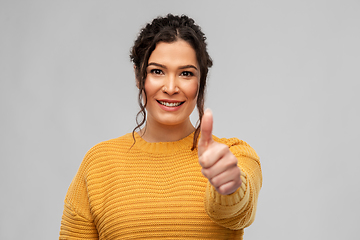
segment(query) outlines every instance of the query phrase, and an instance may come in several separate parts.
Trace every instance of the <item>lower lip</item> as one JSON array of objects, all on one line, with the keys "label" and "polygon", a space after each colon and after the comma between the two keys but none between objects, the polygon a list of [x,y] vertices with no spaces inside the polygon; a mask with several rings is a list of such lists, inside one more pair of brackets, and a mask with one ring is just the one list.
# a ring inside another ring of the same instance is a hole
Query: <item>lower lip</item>
[{"label": "lower lip", "polygon": [[180,105],[175,107],[170,107],[160,104],[162,103],[157,102],[160,106],[160,108],[166,111],[176,111],[181,108],[181,107],[183,104]]}]

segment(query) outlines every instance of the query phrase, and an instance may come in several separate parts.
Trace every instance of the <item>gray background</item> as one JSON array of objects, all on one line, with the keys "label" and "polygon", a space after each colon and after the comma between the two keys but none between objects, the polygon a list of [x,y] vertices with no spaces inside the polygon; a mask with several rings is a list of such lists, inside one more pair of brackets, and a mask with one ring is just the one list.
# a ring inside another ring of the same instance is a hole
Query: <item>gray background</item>
[{"label": "gray background", "polygon": [[335,239],[357,239],[360,221],[359,164],[360,122],[359,104],[360,74],[360,0],[251,1],[26,1],[0,0],[0,102],[1,106],[0,143],[0,184],[1,190],[0,239],[58,239],[64,196],[87,150],[98,142],[120,136],[132,130],[137,109],[136,90],[132,66],[129,60],[129,50],[140,28],[154,17],[171,12],[175,14],[185,13],[194,18],[207,35],[209,51],[214,61],[210,74],[206,106],[212,108],[214,115],[214,134],[220,137],[237,137],[246,141],[256,150],[261,158],[264,181],[259,200],[256,222],[245,231],[245,239]]}]

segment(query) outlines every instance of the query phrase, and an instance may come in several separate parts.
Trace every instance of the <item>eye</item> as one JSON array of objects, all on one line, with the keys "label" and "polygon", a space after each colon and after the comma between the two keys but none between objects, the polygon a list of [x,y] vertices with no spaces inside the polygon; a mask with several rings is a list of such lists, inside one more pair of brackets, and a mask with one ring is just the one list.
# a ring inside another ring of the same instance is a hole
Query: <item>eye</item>
[{"label": "eye", "polygon": [[194,76],[194,74],[192,72],[188,71],[183,71],[181,74],[181,76],[188,77]]},{"label": "eye", "polygon": [[150,73],[157,75],[159,75],[163,74],[163,71],[159,69],[154,69],[150,70]]}]

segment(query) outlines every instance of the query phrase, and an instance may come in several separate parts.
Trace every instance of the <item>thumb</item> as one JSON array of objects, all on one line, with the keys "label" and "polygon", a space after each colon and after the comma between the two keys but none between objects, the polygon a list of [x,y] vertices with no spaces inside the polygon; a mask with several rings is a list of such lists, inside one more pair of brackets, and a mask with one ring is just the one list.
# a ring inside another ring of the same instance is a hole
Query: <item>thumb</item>
[{"label": "thumb", "polygon": [[201,134],[200,139],[198,145],[198,151],[200,157],[202,154],[206,149],[209,144],[213,141],[212,137],[213,121],[213,115],[211,110],[210,109],[206,109],[204,114],[202,118],[201,125]]}]

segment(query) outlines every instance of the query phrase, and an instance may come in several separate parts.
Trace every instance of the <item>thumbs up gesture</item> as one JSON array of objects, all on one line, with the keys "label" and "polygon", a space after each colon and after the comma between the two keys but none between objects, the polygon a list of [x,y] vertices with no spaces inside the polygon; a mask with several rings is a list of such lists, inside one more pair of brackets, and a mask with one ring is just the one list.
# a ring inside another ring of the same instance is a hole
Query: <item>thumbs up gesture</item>
[{"label": "thumbs up gesture", "polygon": [[228,195],[235,192],[241,185],[241,172],[237,164],[237,158],[232,154],[227,145],[219,143],[213,140],[212,136],[213,120],[213,116],[211,110],[207,109],[204,114],[202,118],[201,129],[201,134],[200,139],[198,143],[198,152],[199,162],[202,167],[202,174],[208,179],[212,186],[214,186],[217,192],[223,195]]}]

